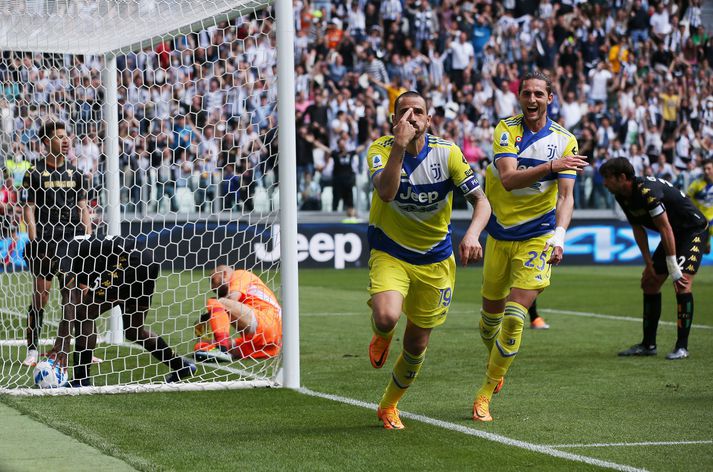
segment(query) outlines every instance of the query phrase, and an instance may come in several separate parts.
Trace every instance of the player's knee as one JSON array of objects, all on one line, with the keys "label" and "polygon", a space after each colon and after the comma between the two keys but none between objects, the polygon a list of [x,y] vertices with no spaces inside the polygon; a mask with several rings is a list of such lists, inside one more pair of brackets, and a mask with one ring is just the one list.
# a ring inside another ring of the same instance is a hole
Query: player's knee
[{"label": "player's knee", "polygon": [[388,306],[374,306],[372,315],[376,326],[381,330],[386,331],[390,331],[396,324],[400,316],[400,311]]},{"label": "player's knee", "polygon": [[503,317],[502,327],[502,331],[506,336],[510,337],[518,335],[521,335],[524,325],[524,318],[520,316],[514,315],[507,315]]},{"label": "player's knee", "polygon": [[662,283],[658,278],[646,275],[642,277],[641,283],[641,287],[644,293],[649,294],[653,294],[658,293],[661,287]]}]

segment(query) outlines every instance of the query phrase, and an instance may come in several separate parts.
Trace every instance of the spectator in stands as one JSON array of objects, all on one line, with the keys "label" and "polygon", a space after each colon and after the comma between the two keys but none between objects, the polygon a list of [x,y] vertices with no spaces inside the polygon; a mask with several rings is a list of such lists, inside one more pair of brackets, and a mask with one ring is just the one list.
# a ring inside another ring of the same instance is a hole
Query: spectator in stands
[{"label": "spectator in stands", "polygon": [[17,260],[16,256],[18,236],[17,232],[21,218],[22,211],[17,200],[17,193],[10,172],[4,170],[2,173],[2,186],[0,186],[0,237],[1,243],[0,248],[4,250],[0,255],[0,264],[8,268],[13,266]]},{"label": "spectator in stands", "polygon": [[[517,77],[534,68],[551,70],[557,92],[547,113],[573,129],[580,141],[586,127],[608,149],[617,135],[624,150],[637,143],[653,163],[662,152],[679,169],[687,168],[685,146],[688,139],[688,159],[693,160],[699,146],[708,154],[713,133],[713,85],[710,81],[713,50],[702,19],[701,2],[649,2],[626,0],[602,7],[578,2],[459,2],[452,0],[364,1],[295,4],[297,31],[295,58],[297,129],[304,127],[322,143],[334,149],[342,129],[329,129],[339,110],[388,134],[388,118],[393,100],[386,85],[420,91],[433,105],[432,132],[466,145],[464,132],[485,117],[492,123],[504,110],[503,97],[517,87]],[[153,201],[166,179],[158,179],[164,148],[187,149],[175,162],[185,159],[191,168],[185,187],[201,196],[211,188],[203,174],[206,167],[224,175],[229,161],[235,167],[244,156],[231,150],[251,124],[262,142],[276,112],[272,16],[265,10],[191,34],[181,35],[133,54],[118,57],[121,168],[126,172],[121,192],[122,204],[147,198],[150,210],[170,211],[170,206]],[[19,162],[32,163],[41,156],[36,137],[39,124],[50,115],[72,123],[70,134],[80,167],[92,167],[82,148],[86,134],[95,134],[100,156],[106,154],[105,130],[101,124],[101,59],[93,56],[55,56],[5,51],[0,57],[2,129],[10,138],[9,153]],[[297,137],[298,165],[314,173],[314,159],[323,168],[322,151]],[[270,151],[252,155],[255,185],[270,185]],[[142,176],[140,146],[152,156],[145,181],[127,177]],[[103,181],[104,163],[101,157],[93,174],[96,183]],[[485,155],[492,153],[489,142],[475,139]],[[361,127],[356,145],[369,141]],[[216,199],[224,195],[218,177],[215,187]],[[685,123],[691,127],[685,139],[678,128]],[[177,167],[174,181],[183,182]],[[330,169],[320,169],[328,178]]]},{"label": "spectator in stands", "polygon": [[331,162],[332,172],[332,186],[333,190],[332,211],[337,212],[340,200],[343,204],[347,219],[356,219],[356,213],[353,194],[356,182],[356,172],[359,163],[358,154],[365,146],[350,151],[347,146],[348,142],[348,135],[344,134],[338,141],[337,148],[333,150],[315,140],[315,145],[323,150]]},{"label": "spectator in stands", "polygon": [[299,209],[307,211],[318,211],[322,210],[322,205],[321,188],[319,184],[314,181],[312,172],[304,171],[300,186],[298,189],[300,192],[300,202]]}]

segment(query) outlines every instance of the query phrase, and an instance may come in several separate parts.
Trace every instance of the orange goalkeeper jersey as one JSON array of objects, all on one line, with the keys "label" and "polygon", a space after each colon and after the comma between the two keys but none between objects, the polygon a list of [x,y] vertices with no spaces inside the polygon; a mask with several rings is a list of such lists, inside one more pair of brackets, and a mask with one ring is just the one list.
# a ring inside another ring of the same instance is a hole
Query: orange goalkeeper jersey
[{"label": "orange goalkeeper jersey", "polygon": [[250,271],[242,270],[235,270],[229,282],[229,289],[230,293],[237,292],[240,294],[239,301],[247,305],[256,310],[276,310],[281,316],[281,308],[277,298],[267,285],[257,276]]}]

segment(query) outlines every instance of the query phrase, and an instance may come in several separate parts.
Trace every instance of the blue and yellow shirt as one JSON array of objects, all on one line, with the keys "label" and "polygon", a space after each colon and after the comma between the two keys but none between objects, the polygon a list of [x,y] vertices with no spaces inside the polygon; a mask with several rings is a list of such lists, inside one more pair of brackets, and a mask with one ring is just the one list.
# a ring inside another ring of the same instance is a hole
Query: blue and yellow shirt
[{"label": "blue and yellow shirt", "polygon": [[577,154],[578,146],[575,136],[558,124],[548,118],[546,125],[537,133],[531,132],[524,123],[523,114],[500,121],[495,130],[493,146],[494,152],[494,161],[486,169],[485,192],[491,204],[492,214],[486,229],[490,236],[498,240],[521,241],[545,234],[554,230],[558,185],[558,178],[576,178],[576,171],[564,171],[547,175],[527,188],[507,191],[503,186],[495,163],[500,159],[511,158],[516,159],[518,168],[525,169],[565,156]]},{"label": "blue and yellow shirt", "polygon": [[[384,252],[412,264],[429,264],[441,261],[451,256],[452,250],[450,221],[452,210],[452,192],[456,187],[466,195],[475,191],[480,185],[458,146],[453,143],[427,134],[424,146],[417,155],[405,154],[401,174],[401,181],[395,199],[386,203],[374,191],[370,213],[368,236],[370,247]],[[393,136],[384,136],[373,142],[368,151],[367,157],[371,179],[383,170],[388,160],[394,140]]]}]

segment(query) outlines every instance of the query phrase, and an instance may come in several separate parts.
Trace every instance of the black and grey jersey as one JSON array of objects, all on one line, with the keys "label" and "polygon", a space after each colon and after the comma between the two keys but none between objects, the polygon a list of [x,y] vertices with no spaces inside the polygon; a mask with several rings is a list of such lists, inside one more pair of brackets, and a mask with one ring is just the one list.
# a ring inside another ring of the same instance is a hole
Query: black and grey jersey
[{"label": "black and grey jersey", "polygon": [[669,182],[659,178],[649,177],[636,177],[633,182],[632,195],[628,198],[620,197],[616,198],[630,223],[636,225],[640,225],[655,231],[658,231],[653,219],[665,212],[675,235],[698,233],[707,227],[707,220],[684,193],[677,189]]},{"label": "black and grey jersey", "polygon": [[87,199],[87,190],[83,174],[66,162],[58,167],[48,166],[46,160],[42,160],[27,170],[24,176],[22,198],[23,203],[31,203],[35,205],[35,222],[38,239],[55,241],[68,239],[78,234],[85,234],[85,229],[81,219],[81,212],[78,206],[79,202]]}]

